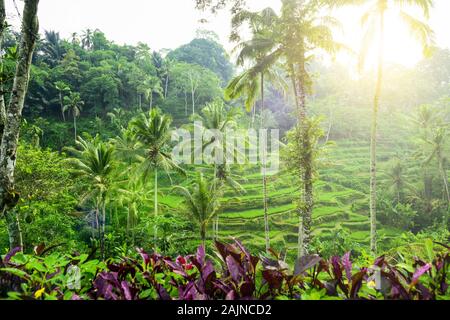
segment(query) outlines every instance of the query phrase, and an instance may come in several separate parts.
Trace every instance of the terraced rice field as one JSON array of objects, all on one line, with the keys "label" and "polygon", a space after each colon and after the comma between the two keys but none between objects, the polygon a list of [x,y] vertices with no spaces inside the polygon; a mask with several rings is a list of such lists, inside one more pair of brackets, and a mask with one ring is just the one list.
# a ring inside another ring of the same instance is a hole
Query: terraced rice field
[{"label": "terraced rice field", "polygon": [[[320,169],[320,179],[315,184],[315,206],[313,212],[313,234],[321,239],[332,239],[334,231],[340,228],[349,229],[352,239],[364,245],[368,245],[370,228],[369,219],[368,195],[369,177],[369,148],[368,144],[339,142],[326,159],[329,164]],[[238,180],[247,192],[239,197],[231,190],[227,190],[222,201],[223,205],[220,216],[219,235],[221,239],[226,239],[231,236],[237,237],[251,248],[264,249],[264,218],[262,192],[262,178],[258,167],[253,167],[235,173],[240,177]],[[288,255],[294,255],[297,251],[298,216],[296,212],[294,200],[300,196],[299,187],[296,178],[287,172],[282,172],[268,179],[268,197],[270,221],[270,231],[271,245],[278,250],[287,249]],[[399,233],[397,230],[379,225],[379,238],[383,241],[387,241]],[[170,194],[163,196],[161,202],[169,207],[177,207],[181,200],[176,195]],[[386,161],[395,156],[381,147],[379,153],[380,162]]]}]

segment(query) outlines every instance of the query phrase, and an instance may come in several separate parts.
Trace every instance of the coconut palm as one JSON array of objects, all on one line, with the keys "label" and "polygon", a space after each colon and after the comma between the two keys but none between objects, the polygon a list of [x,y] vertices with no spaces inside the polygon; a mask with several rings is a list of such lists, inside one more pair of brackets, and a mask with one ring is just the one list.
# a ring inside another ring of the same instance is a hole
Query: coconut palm
[{"label": "coconut palm", "polygon": [[[142,150],[142,155],[137,155],[141,163],[138,170],[142,175],[143,180],[146,181],[149,175],[153,172],[154,180],[154,216],[157,217],[158,213],[158,176],[160,172],[168,173],[172,170],[184,174],[184,170],[178,166],[172,158],[169,147],[171,136],[171,131],[170,127],[172,120],[169,116],[164,114],[159,109],[155,108],[146,114],[144,112],[131,121],[131,128],[135,135],[136,139],[140,142]],[[157,238],[157,229],[155,224],[154,234],[155,238],[155,249]]]},{"label": "coconut palm", "polygon": [[443,126],[436,128],[433,132],[431,139],[427,140],[426,143],[432,148],[428,157],[425,161],[426,164],[429,164],[432,160],[436,160],[441,177],[444,187],[444,191],[448,207],[450,204],[450,191],[448,183],[448,179],[446,165],[448,161],[448,150],[446,149],[446,145],[448,137],[448,129]]},{"label": "coconut palm", "polygon": [[362,69],[365,64],[365,59],[370,50],[376,36],[378,36],[377,67],[377,75],[373,106],[371,134],[370,163],[370,210],[371,232],[370,246],[373,253],[377,252],[376,212],[377,188],[377,148],[378,116],[382,92],[384,69],[385,36],[386,32],[385,24],[386,16],[389,11],[398,12],[398,18],[405,23],[411,34],[422,44],[425,55],[429,54],[431,48],[433,44],[433,32],[428,24],[416,18],[405,11],[406,7],[410,7],[420,10],[425,18],[428,18],[430,9],[433,5],[434,0],[412,0],[408,1],[394,0],[375,0],[371,1],[353,0],[339,0],[330,2],[332,6],[347,5],[367,5],[367,9],[362,16],[361,22],[365,30],[362,42],[359,65]]},{"label": "coconut palm", "polygon": [[45,37],[41,49],[44,55],[44,57],[49,64],[54,67],[63,57],[64,53],[64,49],[61,44],[61,40],[59,32],[45,30],[44,35]]},{"label": "coconut palm", "polygon": [[122,188],[118,188],[117,192],[118,196],[118,206],[126,208],[127,212],[127,216],[126,231],[127,236],[131,236],[131,242],[134,246],[135,238],[135,228],[138,222],[140,212],[143,207],[145,203],[147,203],[151,201],[152,196],[150,191],[146,189],[141,179],[129,179],[126,185]]},{"label": "coconut palm", "polygon": [[106,224],[106,205],[112,183],[112,179],[115,166],[114,148],[111,144],[101,141],[98,135],[92,139],[84,139],[80,137],[77,138],[75,148],[70,147],[66,149],[74,156],[67,160],[72,166],[74,174],[86,180],[88,184],[88,189],[83,196],[82,203],[89,200],[93,201],[95,209],[95,222],[101,244],[102,255],[104,255],[104,240]]},{"label": "coconut palm", "polygon": [[[248,11],[240,11],[233,19],[233,25],[240,25],[244,21],[249,22],[252,33],[252,40],[240,43],[235,50],[239,50],[237,65],[243,66],[247,62],[251,62],[255,65],[233,79],[225,90],[225,97],[228,99],[236,99],[243,95],[246,95],[245,105],[248,112],[253,110],[252,117],[252,126],[254,126],[255,107],[254,105],[259,92],[260,93],[261,115],[261,129],[264,129],[264,93],[265,77],[269,78],[273,82],[278,81],[282,83],[281,79],[274,70],[273,66],[269,61],[265,61],[266,57],[271,51],[273,47],[273,42],[266,40],[278,18],[272,9],[268,8],[260,12],[255,13]],[[263,201],[265,228],[265,234],[266,252],[270,247],[268,207],[267,190],[267,180],[265,159],[267,155],[263,154],[261,163],[263,179]],[[235,30],[235,36],[238,37]],[[263,153],[265,152],[265,148],[263,148]]]},{"label": "coconut palm", "polygon": [[404,177],[405,171],[404,165],[401,159],[396,159],[388,169],[385,173],[388,179],[387,182],[387,186],[392,192],[395,196],[397,204],[401,203],[403,198],[403,190],[405,186],[406,182]]},{"label": "coconut palm", "polygon": [[64,103],[63,112],[67,111],[72,114],[74,127],[74,135],[75,141],[77,138],[77,123],[76,119],[80,116],[82,109],[84,105],[84,101],[82,101],[79,93],[70,92],[69,96],[64,97]]},{"label": "coconut palm", "polygon": [[88,28],[83,32],[81,42],[83,50],[84,49],[88,49],[89,51],[92,47],[93,43],[93,38],[95,31],[94,32],[90,29]]},{"label": "coconut palm", "polygon": [[117,129],[122,130],[124,121],[125,121],[126,113],[123,108],[114,108],[112,111],[107,113],[107,117],[110,118],[111,122]]},{"label": "coconut palm", "polygon": [[207,235],[207,227],[210,222],[215,216],[220,207],[220,198],[213,185],[209,185],[207,179],[205,179],[202,173],[198,173],[197,177],[193,185],[191,190],[181,186],[174,187],[174,191],[184,197],[184,203],[187,213],[198,223],[202,245],[205,246],[206,237]]},{"label": "coconut palm", "polygon": [[[254,66],[254,70],[265,70],[281,61],[291,81],[294,94],[297,113],[297,124],[299,132],[297,144],[299,149],[304,150],[297,161],[302,170],[298,170],[302,187],[301,197],[298,208],[299,218],[299,233],[303,233],[299,238],[299,257],[307,252],[311,238],[312,211],[314,204],[313,184],[314,162],[312,148],[313,139],[310,135],[306,97],[310,89],[312,81],[307,69],[307,63],[313,59],[315,51],[320,50],[334,55],[343,46],[333,40],[333,29],[340,26],[339,22],[331,16],[321,15],[328,1],[304,0],[282,0],[281,16],[271,15],[271,27],[256,41],[246,50],[250,52],[258,52],[262,46],[266,53],[264,58]],[[250,20],[244,16],[237,25]],[[305,245],[300,247],[300,242]]]},{"label": "coconut palm", "polygon": [[[213,176],[213,186],[216,192],[222,193],[225,186],[227,185],[239,193],[243,193],[243,188],[234,178],[231,172],[229,163],[227,163],[227,158],[235,158],[239,154],[239,150],[235,146],[235,144],[228,141],[226,135],[227,131],[237,127],[237,119],[239,112],[237,108],[229,108],[219,99],[208,104],[201,110],[200,115],[195,115],[191,118],[194,120],[199,120],[202,126],[200,129],[213,130],[219,132],[220,136],[213,137],[210,141],[205,141],[203,145],[201,146],[202,150],[195,150],[195,152],[203,152],[205,148],[214,144],[219,150],[215,149],[214,152],[224,151],[224,158],[222,163],[213,162],[214,175]],[[213,224],[214,236],[218,238],[219,222],[219,213],[218,211]],[[196,126],[197,122],[193,124]]]}]

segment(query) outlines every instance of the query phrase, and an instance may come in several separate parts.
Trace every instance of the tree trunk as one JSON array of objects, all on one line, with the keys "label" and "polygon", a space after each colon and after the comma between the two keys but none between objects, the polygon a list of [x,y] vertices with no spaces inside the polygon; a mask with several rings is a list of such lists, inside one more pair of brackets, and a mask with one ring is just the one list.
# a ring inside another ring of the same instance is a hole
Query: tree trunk
[{"label": "tree trunk", "polygon": [[[21,40],[18,53],[19,57],[17,62],[12,92],[7,111],[5,124],[2,137],[0,151],[0,213],[7,215],[15,215],[13,210],[19,200],[19,196],[16,192],[14,178],[17,155],[17,150],[23,109],[29,81],[31,64],[39,29],[37,13],[39,0],[25,0],[22,23]],[[8,227],[9,235],[20,233],[20,228],[17,217],[9,220]],[[1,1],[0,9],[5,4]]]},{"label": "tree trunk", "polygon": [[331,133],[333,125],[333,109],[334,108],[330,107],[330,114],[329,121],[329,125],[326,137],[326,142],[324,143],[328,143],[330,138]]},{"label": "tree trunk", "polygon": [[254,129],[255,118],[256,110],[256,106],[253,106],[252,110],[251,123],[251,128]]},{"label": "tree trunk", "polygon": [[444,167],[442,158],[440,156],[439,162],[439,166],[441,174],[441,176],[443,180],[444,187],[446,195],[447,204],[449,205],[450,203],[450,192],[449,188],[447,175],[446,171]]},{"label": "tree trunk", "polygon": [[169,80],[169,73],[166,77],[165,82],[164,98],[165,99],[167,99],[168,90]]},{"label": "tree trunk", "polygon": [[155,250],[156,252],[157,246],[157,233],[158,231],[157,226],[156,219],[158,215],[158,170],[156,167],[154,170],[154,219],[155,217],[154,226],[154,238]]},{"label": "tree trunk", "polygon": [[[218,238],[219,218],[217,213],[215,217],[213,219],[213,234],[214,240],[217,240]],[[214,164],[214,168],[213,185],[213,189],[214,193],[215,193],[217,189],[217,184],[216,186],[217,180],[217,164]]]},{"label": "tree trunk", "polygon": [[149,110],[151,111],[153,107],[153,92],[151,92],[150,95],[150,109]]},{"label": "tree trunk", "polygon": [[377,137],[378,115],[380,103],[383,77],[383,63],[384,41],[384,13],[380,13],[380,42],[378,56],[378,73],[375,92],[373,109],[371,133],[370,162],[370,224],[371,228],[370,237],[370,246],[372,254],[376,254],[377,250],[377,220],[376,216],[377,202]]},{"label": "tree trunk", "polygon": [[195,92],[192,88],[191,94],[192,102],[192,115],[196,114],[195,113]]},{"label": "tree trunk", "polygon": [[[311,239],[312,217],[312,212],[314,204],[313,185],[313,164],[311,138],[309,132],[306,105],[306,92],[305,85],[307,73],[305,67],[305,58],[303,54],[297,66],[297,70],[295,70],[295,66],[291,65],[292,70],[293,84],[295,92],[295,98],[297,106],[298,128],[300,131],[300,141],[297,142],[301,153],[300,166],[301,164],[300,172],[302,172],[300,179],[302,182],[302,189],[301,201],[302,205],[299,210],[302,217],[302,222],[303,226],[302,230],[303,234],[302,241],[304,245],[304,254],[308,254],[308,250]],[[299,230],[301,229],[299,225]]]},{"label": "tree trunk", "polygon": [[73,118],[74,124],[74,136],[76,142],[77,140],[77,123],[75,114]]},{"label": "tree trunk", "polygon": [[186,91],[184,92],[185,98],[185,115],[187,118],[188,114],[188,104],[187,93]]},{"label": "tree trunk", "polygon": [[[261,161],[263,178],[263,202],[264,214],[265,236],[265,240],[266,252],[269,252],[270,246],[269,220],[268,211],[267,187],[266,163],[266,150],[267,142],[266,145],[262,146],[262,157]],[[260,110],[261,117],[260,121],[262,122],[260,126],[263,131],[264,129],[264,113],[263,115],[264,109],[264,73],[261,73],[261,112]]]},{"label": "tree trunk", "polygon": [[297,259],[299,259],[304,256],[305,256],[305,251],[303,235],[304,235],[303,223],[303,219],[300,215],[299,218],[298,237],[298,246]]},{"label": "tree trunk", "polygon": [[200,233],[202,245],[205,249],[206,237],[206,223],[201,223],[200,228]]},{"label": "tree trunk", "polygon": [[102,205],[102,235],[101,239],[102,247],[102,258],[105,259],[105,248],[106,250],[105,243],[106,225],[106,202],[104,198]]},{"label": "tree trunk", "polygon": [[[3,134],[3,132],[6,122],[6,111],[4,95],[4,85],[2,81],[0,84],[0,138]],[[6,16],[5,5],[4,0],[0,0],[0,53],[3,49],[3,47],[4,33],[7,28]],[[3,55],[0,55],[0,63],[3,63],[2,58],[3,60]]]},{"label": "tree trunk", "polygon": [[64,109],[64,105],[63,100],[62,92],[60,89],[59,94],[59,98],[61,110],[61,114],[62,116],[63,122],[66,122]]},{"label": "tree trunk", "polygon": [[5,218],[7,226],[9,236],[9,240],[10,248],[11,250],[19,247],[23,249],[23,245],[22,234],[19,221],[18,216],[14,209],[6,211],[5,214]]}]

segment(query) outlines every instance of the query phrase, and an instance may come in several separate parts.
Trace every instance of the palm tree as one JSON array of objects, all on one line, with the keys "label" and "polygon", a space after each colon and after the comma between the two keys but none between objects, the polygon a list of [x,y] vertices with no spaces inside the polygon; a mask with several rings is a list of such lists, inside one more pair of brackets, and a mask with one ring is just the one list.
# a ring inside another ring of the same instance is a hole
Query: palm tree
[{"label": "palm tree", "polygon": [[432,138],[426,141],[431,147],[431,151],[425,162],[428,165],[434,158],[437,162],[440,175],[443,182],[447,205],[450,206],[450,191],[448,183],[448,179],[446,167],[448,151],[446,148],[446,144],[448,137],[447,127],[442,126],[437,128],[433,132]]},{"label": "palm tree", "polygon": [[[273,45],[272,41],[266,41],[266,37],[270,32],[278,18],[273,10],[269,8],[261,12],[255,13],[247,11],[242,11],[233,17],[233,24],[238,25],[245,21],[249,21],[252,32],[252,40],[240,43],[236,49],[240,50],[238,55],[237,64],[243,67],[246,61],[254,62],[255,66],[247,70],[240,75],[233,79],[225,90],[225,97],[228,99],[236,99],[243,95],[246,95],[245,105],[248,112],[255,109],[255,101],[259,91],[260,92],[261,110],[261,129],[264,129],[264,89],[265,75],[272,79],[276,78],[280,79],[272,69],[272,65],[265,59],[272,49]],[[266,160],[265,149],[263,147],[262,164],[261,162],[263,181],[263,200],[265,231],[265,236],[266,252],[270,247],[268,207],[267,190]],[[254,126],[254,118],[255,112],[253,112],[252,119],[252,126]]]},{"label": "palm tree", "polygon": [[51,31],[44,31],[45,35],[45,38],[41,49],[44,54],[44,56],[51,66],[55,66],[63,57],[64,53],[64,49],[61,45],[61,41],[59,32]]},{"label": "palm tree", "polygon": [[67,160],[72,166],[74,173],[86,180],[88,184],[88,188],[83,197],[83,202],[87,200],[93,200],[95,208],[95,221],[101,244],[102,255],[104,256],[104,240],[106,224],[106,203],[111,187],[113,174],[115,166],[114,148],[111,144],[101,141],[98,135],[93,139],[85,139],[78,137],[75,148],[70,147],[66,149],[74,156]]},{"label": "palm tree", "polygon": [[56,81],[54,84],[59,93],[59,101],[61,110],[62,118],[64,122],[66,121],[65,117],[64,104],[64,94],[68,92],[70,92],[70,88],[65,82],[61,81]]},{"label": "palm tree", "polygon": [[198,173],[197,177],[191,191],[184,187],[180,186],[173,187],[175,191],[184,197],[184,203],[189,215],[199,224],[200,234],[202,245],[205,246],[207,231],[207,226],[215,216],[220,207],[220,198],[215,190],[214,186],[208,184],[202,173]]},{"label": "palm tree", "polygon": [[[329,1],[306,0],[302,1],[294,0],[282,0],[281,17],[271,16],[272,24],[270,29],[247,50],[251,52],[257,52],[259,47],[263,46],[266,54],[263,60],[254,66],[255,70],[267,69],[267,66],[272,66],[278,62],[282,62],[291,81],[294,94],[297,113],[297,129],[300,133],[297,142],[299,150],[304,150],[294,162],[298,163],[302,190],[298,208],[299,218],[299,257],[307,252],[311,238],[312,211],[314,204],[313,184],[314,162],[312,143],[314,139],[310,135],[310,125],[308,118],[306,97],[310,89],[312,81],[306,67],[308,61],[314,58],[314,51],[320,49],[330,54],[335,54],[342,46],[334,41],[332,29],[340,25],[338,21],[332,17],[320,15]],[[250,19],[244,17],[236,24],[238,25]]]},{"label": "palm tree", "polygon": [[118,203],[121,207],[125,207],[127,211],[127,217],[126,232],[127,236],[131,236],[131,242],[134,246],[135,238],[135,228],[138,222],[139,216],[140,211],[144,204],[151,201],[151,192],[146,190],[145,186],[140,179],[129,179],[128,182],[124,188],[119,188],[117,194],[118,192]]},{"label": "palm tree", "polygon": [[85,101],[82,101],[79,93],[70,92],[69,96],[64,97],[64,102],[65,104],[63,108],[63,112],[67,111],[71,113],[73,117],[74,129],[74,136],[76,142],[77,136],[77,125],[76,118],[80,116],[84,102]]},{"label": "palm tree", "polygon": [[[371,134],[370,161],[370,210],[371,232],[370,246],[373,253],[377,252],[376,212],[377,188],[377,144],[378,116],[381,98],[383,81],[384,68],[385,26],[386,14],[393,9],[398,9],[399,13],[399,19],[403,21],[409,29],[412,35],[414,35],[422,45],[426,55],[428,54],[433,43],[433,33],[430,27],[424,22],[417,19],[409,14],[404,10],[406,6],[421,10],[424,16],[428,19],[430,9],[433,4],[434,0],[411,0],[407,1],[393,0],[374,0],[369,2],[368,10],[362,16],[361,21],[366,30],[363,38],[359,64],[361,69],[365,63],[365,59],[376,34],[378,34],[377,71],[377,75],[373,106]],[[340,0],[332,2],[332,6],[357,4],[356,5],[367,4],[369,1],[353,0]]]},{"label": "palm tree", "polygon": [[388,179],[387,183],[387,187],[392,190],[395,196],[397,204],[401,203],[403,198],[403,189],[405,185],[404,174],[404,167],[403,163],[400,159],[396,159],[389,168],[386,174]]},{"label": "palm tree", "polygon": [[[416,116],[411,119],[418,127],[420,131],[420,136],[421,140],[426,141],[430,140],[431,131],[436,123],[440,116],[439,109],[434,108],[428,105],[420,106]],[[423,182],[423,197],[430,203],[432,202],[433,194],[433,175],[430,174],[429,164],[424,161],[422,162]],[[428,157],[426,149],[422,147],[420,143],[420,147],[416,154],[416,158],[421,158],[423,159]],[[430,210],[426,211],[431,212],[431,206],[427,206]]]},{"label": "palm tree", "polygon": [[112,111],[107,113],[107,117],[110,118],[111,122],[114,126],[120,130],[122,130],[124,121],[125,121],[126,113],[123,108],[114,108]]},{"label": "palm tree", "polygon": [[171,71],[174,64],[174,61],[169,57],[165,57],[163,62],[162,69],[162,74],[164,77],[164,88],[163,92],[164,99],[167,99],[168,92],[169,88],[169,84]]},{"label": "palm tree", "polygon": [[[202,146],[202,150],[213,144],[219,148],[223,148],[226,153],[224,156],[223,163],[219,164],[214,161],[213,166],[214,171],[213,180],[213,186],[216,192],[221,193],[226,184],[239,193],[243,192],[242,186],[235,180],[234,180],[227,162],[227,158],[235,158],[239,150],[226,139],[226,131],[237,127],[238,108],[227,108],[225,104],[219,99],[208,104],[201,110],[200,115],[193,115],[192,120],[199,119],[203,127],[199,129],[214,130],[221,133],[221,136],[215,137],[210,140],[205,142]],[[218,238],[219,222],[219,212],[217,212],[213,226],[214,232],[214,236]]]},{"label": "palm tree", "polygon": [[88,28],[83,32],[81,42],[83,50],[84,49],[86,49],[90,50],[92,47],[94,32],[90,29]]},{"label": "palm tree", "polygon": [[[158,213],[158,174],[162,171],[168,174],[171,169],[184,174],[184,170],[177,165],[172,159],[169,148],[169,144],[171,139],[171,132],[170,127],[172,120],[169,116],[162,114],[159,109],[154,108],[147,114],[142,113],[131,122],[131,126],[136,138],[140,143],[142,147],[142,156],[138,156],[141,163],[139,170],[142,174],[142,176],[145,182],[151,172],[154,176],[154,216],[157,217]],[[157,228],[155,224],[154,232],[155,240],[155,248],[156,250],[157,232]]]}]

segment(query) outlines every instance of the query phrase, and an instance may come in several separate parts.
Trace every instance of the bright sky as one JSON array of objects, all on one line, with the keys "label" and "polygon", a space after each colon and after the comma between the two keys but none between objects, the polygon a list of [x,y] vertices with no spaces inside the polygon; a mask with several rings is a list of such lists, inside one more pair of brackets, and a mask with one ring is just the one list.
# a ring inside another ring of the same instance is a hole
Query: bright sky
[{"label": "bright sky", "polygon": [[[192,40],[198,28],[202,28],[215,31],[220,37],[222,43],[229,50],[234,46],[227,41],[230,29],[230,17],[227,11],[223,11],[216,16],[212,16],[198,11],[194,8],[194,0],[129,0],[123,1],[109,0],[40,0],[39,16],[42,30],[58,30],[63,37],[69,38],[71,34],[89,28],[93,29],[98,28],[117,43],[135,44],[140,41],[148,44],[152,49],[175,48]],[[386,60],[411,66],[421,58],[421,51],[400,24],[387,22],[390,31],[386,39],[387,45]],[[450,0],[435,0],[435,7],[431,13],[430,23],[435,32],[438,45],[442,47],[450,47],[450,39],[449,35],[450,25],[448,14],[450,10]],[[343,20],[346,35],[341,39],[357,51],[361,33],[359,25],[360,10],[347,9],[339,13],[339,17]],[[267,6],[271,6],[278,10],[280,6],[280,0],[248,0],[252,10],[259,10]],[[17,25],[18,18],[13,0],[6,0],[8,15],[12,24]],[[202,18],[207,18],[210,22],[204,25],[198,21]],[[22,1],[16,0],[20,11],[22,7]]]}]

